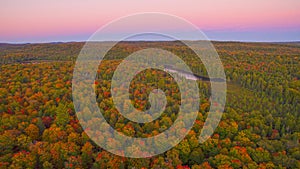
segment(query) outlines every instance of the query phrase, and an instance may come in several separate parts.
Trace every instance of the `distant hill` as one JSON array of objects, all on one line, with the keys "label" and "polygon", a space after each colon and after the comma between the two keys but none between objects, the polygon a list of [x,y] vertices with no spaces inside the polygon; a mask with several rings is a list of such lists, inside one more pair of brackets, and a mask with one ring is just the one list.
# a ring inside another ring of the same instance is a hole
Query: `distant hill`
[{"label": "distant hill", "polygon": [[[36,43],[16,44],[0,43],[0,64],[4,64],[36,60],[67,60],[71,61],[75,61],[85,43],[83,42],[52,42],[50,43]],[[231,55],[233,53],[237,54],[240,53],[249,53],[263,52],[267,56],[276,56],[283,51],[287,54],[294,55],[299,52],[300,42],[234,42],[227,42],[211,41],[219,54]],[[125,55],[129,54],[142,48],[151,47],[163,47],[164,49],[177,50],[178,46],[185,46],[179,41],[126,41],[118,44],[118,46],[112,49],[118,54],[112,58],[116,59],[125,58],[119,54]],[[130,51],[126,50],[130,47]]]}]

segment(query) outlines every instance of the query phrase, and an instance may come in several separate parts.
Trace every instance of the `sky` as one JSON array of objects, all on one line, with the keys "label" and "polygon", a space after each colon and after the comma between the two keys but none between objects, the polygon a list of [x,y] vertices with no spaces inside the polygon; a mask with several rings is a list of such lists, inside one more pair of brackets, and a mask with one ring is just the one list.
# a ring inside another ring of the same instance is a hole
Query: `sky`
[{"label": "sky", "polygon": [[[300,41],[300,0],[150,0],[105,0],[107,1],[96,0],[5,0],[0,1],[0,42],[11,43],[63,42],[74,41],[86,41],[97,30],[108,23],[121,17],[137,13],[148,12],[160,12],[177,16],[185,19],[198,27],[210,40],[231,41]],[[177,31],[181,31],[179,27]]]}]

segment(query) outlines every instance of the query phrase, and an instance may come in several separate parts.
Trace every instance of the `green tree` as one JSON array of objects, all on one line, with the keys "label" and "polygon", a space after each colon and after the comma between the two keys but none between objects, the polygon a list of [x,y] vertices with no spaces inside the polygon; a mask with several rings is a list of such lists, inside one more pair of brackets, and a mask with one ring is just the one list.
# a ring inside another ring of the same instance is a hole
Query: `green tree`
[{"label": "green tree", "polygon": [[56,109],[56,118],[55,120],[57,125],[60,126],[65,127],[69,122],[69,114],[67,110],[66,106],[61,103],[59,103],[58,107]]}]

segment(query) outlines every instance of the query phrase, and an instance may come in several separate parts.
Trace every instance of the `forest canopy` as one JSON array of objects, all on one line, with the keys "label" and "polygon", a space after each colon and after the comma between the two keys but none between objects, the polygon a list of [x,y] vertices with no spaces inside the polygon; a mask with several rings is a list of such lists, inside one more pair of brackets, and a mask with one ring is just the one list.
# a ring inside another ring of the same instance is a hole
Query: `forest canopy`
[{"label": "forest canopy", "polygon": [[[300,46],[296,44],[283,43],[279,44],[263,43],[213,42],[213,43],[224,65],[227,83],[227,100],[224,113],[220,122],[213,135],[203,144],[199,143],[198,138],[208,114],[210,103],[210,83],[206,81],[196,81],[199,87],[200,103],[197,119],[186,137],[176,146],[164,153],[150,158],[137,159],[121,157],[110,153],[100,147],[91,140],[86,133],[89,128],[83,129],[78,120],[78,115],[84,118],[87,123],[96,123],[95,119],[90,118],[93,113],[88,108],[76,114],[72,100],[72,76],[76,59],[84,43],[74,42],[73,43],[33,44],[0,44],[0,168],[190,168],[194,169],[203,168],[300,168]],[[149,123],[141,124],[128,120],[116,110],[111,95],[111,79],[115,70],[123,58],[134,52],[147,47],[159,47],[181,56],[190,67],[194,74],[201,76],[207,76],[207,72],[201,61],[191,57],[194,53],[181,43],[175,42],[121,42],[112,49],[99,67],[94,84],[97,103],[107,122],[116,130],[128,136],[137,137],[151,137],[163,132],[169,128],[178,117],[178,110],[181,100],[177,84],[167,73],[153,69],[148,69],[138,74],[131,83],[129,103],[139,110],[146,110],[151,106],[148,99],[149,93],[155,88],[161,89],[167,96],[167,104],[164,113],[157,119]],[[110,142],[103,133],[96,136],[108,144],[121,144]],[[157,79],[168,78],[164,82]]]}]

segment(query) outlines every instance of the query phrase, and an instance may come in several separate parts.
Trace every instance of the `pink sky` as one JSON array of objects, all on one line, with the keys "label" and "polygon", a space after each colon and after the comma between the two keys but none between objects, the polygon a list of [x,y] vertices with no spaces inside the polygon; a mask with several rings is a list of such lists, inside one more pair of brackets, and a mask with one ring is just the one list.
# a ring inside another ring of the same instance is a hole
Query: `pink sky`
[{"label": "pink sky", "polygon": [[[135,13],[144,12],[160,12],[172,14],[186,19],[196,25],[202,30],[207,31],[228,31],[245,32],[249,31],[256,32],[262,31],[297,32],[296,35],[300,35],[298,31],[300,28],[300,0],[153,0],[149,1],[143,0],[108,0],[106,1],[94,0],[8,0],[0,2],[0,42],[42,41],[56,37],[52,40],[60,41],[77,40],[84,40],[103,25],[117,18]],[[82,35],[81,39],[74,37]]]}]

